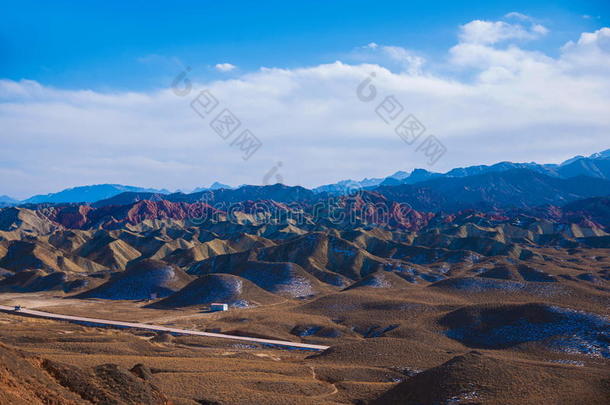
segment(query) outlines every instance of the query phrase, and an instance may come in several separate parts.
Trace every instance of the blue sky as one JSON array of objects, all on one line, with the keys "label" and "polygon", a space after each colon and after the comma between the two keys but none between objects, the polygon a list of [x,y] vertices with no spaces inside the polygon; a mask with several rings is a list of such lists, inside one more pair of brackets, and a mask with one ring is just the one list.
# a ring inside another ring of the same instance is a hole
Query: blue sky
[{"label": "blue sky", "polygon": [[510,1],[471,1],[467,2],[443,1],[267,1],[253,3],[249,1],[127,1],[101,1],[95,2],[22,0],[3,3],[0,28],[0,76],[14,80],[27,79],[62,88],[121,89],[141,90],[166,86],[167,77],[173,77],[182,64],[193,66],[201,77],[213,79],[219,77],[210,67],[227,61],[239,67],[241,72],[258,69],[262,66],[289,68],[346,60],[346,53],[358,46],[369,43],[390,44],[416,50],[431,57],[441,57],[454,42],[459,25],[475,19],[494,20],[511,11],[518,11],[538,18],[555,33],[537,46],[553,54],[559,46],[583,32],[610,25],[608,1]]},{"label": "blue sky", "polygon": [[[610,148],[610,17],[608,1],[437,2],[423,1],[285,1],[247,2],[175,1],[2,2],[0,17],[0,193],[20,198],[85,184],[112,183],[185,190],[220,182],[230,184],[261,184],[280,161],[282,182],[310,187],[349,178],[384,177],[398,170],[427,169],[442,172],[458,166],[494,163],[501,160],[553,162]],[[210,117],[203,119],[192,110],[191,103],[205,89],[241,121],[240,130],[226,140],[213,131]],[[397,122],[412,113],[427,130],[418,141],[410,144],[378,116],[380,103],[391,95],[403,108]],[[245,128],[257,136],[263,146],[246,161],[233,141]],[[421,151],[421,142],[432,134],[443,143],[447,153],[433,165]],[[378,98],[371,102],[360,101],[356,89],[373,71]],[[169,87],[188,65],[191,92],[180,96]]]}]

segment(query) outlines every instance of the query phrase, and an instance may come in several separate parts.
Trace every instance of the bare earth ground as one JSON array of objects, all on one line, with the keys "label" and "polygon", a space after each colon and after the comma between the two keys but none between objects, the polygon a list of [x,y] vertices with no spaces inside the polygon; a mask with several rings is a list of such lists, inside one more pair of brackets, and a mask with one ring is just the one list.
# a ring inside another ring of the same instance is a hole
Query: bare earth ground
[{"label": "bare earth ground", "polygon": [[[530,219],[511,221],[464,214],[413,233],[376,228],[301,230],[290,225],[260,226],[222,222],[191,228],[182,221],[160,222],[148,220],[118,229],[64,230],[30,209],[4,210],[0,244],[0,304],[74,316],[159,325],[209,332],[327,346],[325,351],[283,350],[273,347],[200,336],[174,336],[157,332],[106,328],[0,313],[0,404],[36,405],[109,404],[411,404],[415,405],[494,404],[608,405],[610,396],[610,230],[585,221],[587,226]],[[211,313],[205,311],[213,301],[230,304],[229,312]]]},{"label": "bare earth ground", "polygon": [[[0,341],[4,344],[34,353],[41,357],[84,368],[110,363],[129,368],[140,362],[151,368],[154,375],[154,383],[176,404],[223,403],[248,403],[297,404],[350,402],[350,393],[323,378],[329,371],[326,365],[318,366],[305,359],[313,353],[306,351],[276,350],[249,345],[205,338],[160,336],[154,334],[94,328],[73,324],[29,318],[8,314],[0,314]],[[87,305],[77,311],[69,311],[70,306],[60,306],[59,300],[51,298],[47,303],[37,297],[25,297],[19,300],[32,308],[36,307],[63,313],[95,315],[100,318],[108,313],[108,307],[119,308],[124,311],[119,318],[129,320],[143,319],[137,316],[138,310],[126,304],[110,305]],[[354,367],[347,364],[338,367],[343,375],[355,374],[360,381],[354,382],[359,392],[381,393],[392,386],[392,376],[399,373],[388,373],[385,369]],[[150,315],[145,319],[158,323],[162,317]],[[198,318],[210,318],[210,314],[203,314]],[[185,318],[192,316],[197,314],[184,314]],[[14,302],[6,299],[2,303]]]},{"label": "bare earth ground", "polygon": [[[55,313],[140,322],[194,329],[333,345],[331,349],[321,354],[311,351],[283,350],[207,338],[165,335],[138,331],[104,329],[2,313],[0,317],[0,344],[29,353],[41,358],[86,369],[110,363],[127,370],[140,363],[151,370],[153,383],[173,404],[294,404],[369,403],[381,398],[378,403],[601,403],[606,403],[610,389],[607,358],[550,351],[528,343],[510,348],[490,349],[472,348],[443,335],[438,319],[444,313],[461,306],[463,299],[444,293],[430,293],[415,289],[382,294],[372,290],[332,293],[312,302],[294,302],[247,309],[233,309],[226,313],[203,313],[197,308],[166,310],[141,308],[145,302],[66,299],[50,293],[4,294],[0,297],[0,305],[19,305]],[[296,324],[321,326],[336,332],[329,337],[312,336],[300,338],[290,329]],[[383,327],[395,323],[401,326],[378,337],[364,338],[358,326],[373,323]],[[333,302],[369,308],[367,312],[333,310]],[[414,396],[392,393],[409,383],[421,388],[409,388]],[[444,401],[429,396],[437,390]],[[454,398],[452,402],[445,402],[450,392],[455,392]],[[116,403],[147,403],[126,401]]]}]

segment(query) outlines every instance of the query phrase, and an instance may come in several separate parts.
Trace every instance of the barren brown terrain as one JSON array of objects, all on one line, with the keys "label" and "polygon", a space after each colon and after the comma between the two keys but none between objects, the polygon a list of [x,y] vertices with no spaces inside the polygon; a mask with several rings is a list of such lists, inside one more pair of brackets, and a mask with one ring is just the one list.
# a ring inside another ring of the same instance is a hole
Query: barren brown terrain
[{"label": "barren brown terrain", "polygon": [[[257,218],[245,212],[237,222],[223,219],[199,225],[176,219],[139,219],[122,225],[97,224],[95,229],[70,229],[45,212],[21,208],[3,209],[0,248],[0,305],[19,306],[51,313],[328,346],[327,350],[297,350],[250,342],[93,325],[29,317],[18,311],[0,312],[0,404],[500,404],[606,404],[610,397],[609,348],[610,261],[607,229],[598,222],[563,223],[534,217],[508,218],[468,212],[434,220],[414,231],[380,224],[334,225],[327,223],[257,223]],[[215,301],[229,304],[227,312],[209,312],[209,305]]]}]

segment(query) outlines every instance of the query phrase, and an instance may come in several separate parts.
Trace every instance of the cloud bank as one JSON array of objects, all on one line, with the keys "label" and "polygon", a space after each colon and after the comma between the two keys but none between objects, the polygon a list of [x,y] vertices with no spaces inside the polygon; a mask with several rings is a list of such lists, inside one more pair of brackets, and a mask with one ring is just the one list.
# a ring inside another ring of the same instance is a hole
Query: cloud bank
[{"label": "cloud bank", "polygon": [[[182,87],[178,96],[168,83],[166,89],[145,93],[104,93],[87,90],[73,91],[49,87],[33,81],[0,80],[0,122],[2,145],[0,156],[0,193],[22,198],[37,193],[50,192],[70,186],[99,183],[120,183],[144,186],[189,189],[218,181],[231,184],[260,184],[268,171],[280,162],[284,183],[312,186],[348,178],[384,176],[396,171],[421,167],[438,171],[469,164],[490,163],[502,160],[549,162],[608,148],[610,129],[610,27],[583,34],[563,46],[555,57],[522,46],[552,32],[528,18],[513,15],[502,21],[473,21],[459,27],[456,45],[448,50],[446,60],[431,64],[442,69],[427,68],[429,62],[413,51],[391,45],[366,44],[367,60],[359,63],[337,62],[293,69],[265,68],[230,79],[205,82],[196,80],[196,68],[176,79]],[[428,158],[406,143],[374,111],[386,96],[395,96],[406,112],[414,115],[447,147],[447,153],[433,168],[427,165]],[[263,143],[259,150],[246,162],[231,139],[223,139],[209,126],[213,117],[202,118],[191,107],[191,101],[205,89],[219,102],[219,109],[229,109],[249,131]],[[373,102],[361,102],[355,90],[372,72],[378,96]],[[389,70],[386,60],[398,61],[397,68]]]}]

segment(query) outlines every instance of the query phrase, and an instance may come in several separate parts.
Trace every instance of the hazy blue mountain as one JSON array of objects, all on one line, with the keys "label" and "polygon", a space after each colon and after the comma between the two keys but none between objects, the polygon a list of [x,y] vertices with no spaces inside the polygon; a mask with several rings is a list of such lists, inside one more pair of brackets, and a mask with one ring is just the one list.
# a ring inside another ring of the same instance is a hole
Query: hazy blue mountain
[{"label": "hazy blue mountain", "polygon": [[266,200],[285,203],[297,201],[306,201],[314,199],[315,193],[312,191],[299,186],[288,186],[279,184],[264,186],[253,186],[247,185],[232,189],[219,189],[211,194],[207,193],[208,190],[189,194],[180,193],[164,194],[145,192],[125,192],[107,199],[98,201],[92,205],[96,207],[127,205],[145,200],[154,201],[164,201],[189,203],[204,202],[209,204],[222,203],[233,203],[249,201],[257,201]]},{"label": "hazy blue mountain", "polygon": [[217,182],[214,182],[211,186],[207,188],[203,187],[199,187],[193,190],[191,193],[197,193],[205,191],[213,190],[226,189],[234,189],[232,186]]},{"label": "hazy blue mountain", "polygon": [[1,195],[0,198],[0,203],[13,204],[17,204],[19,201],[9,196],[5,195]]},{"label": "hazy blue mountain", "polygon": [[589,156],[590,159],[606,159],[610,158],[610,149],[607,149],[607,150],[600,152],[595,153]]},{"label": "hazy blue mountain", "polygon": [[528,208],[548,204],[559,206],[580,199],[610,195],[610,180],[583,176],[564,178],[550,176],[528,169],[513,169],[513,170],[489,172],[473,176],[461,177],[440,177],[430,180],[413,184],[403,184],[396,186],[380,186],[374,190],[390,200],[408,203],[416,210],[431,211],[455,211],[465,209],[480,209],[485,210],[497,208]]},{"label": "hazy blue mountain", "polygon": [[402,184],[414,184],[420,182],[426,181],[431,179],[444,176],[443,174],[433,172],[423,169],[415,169],[407,176],[401,179],[393,177],[389,177],[384,180],[380,185],[386,186],[390,186]]},{"label": "hazy blue mountain", "polygon": [[488,173],[519,169],[526,169],[552,176],[555,175],[552,169],[533,162],[529,163],[500,162],[489,166],[485,165],[471,166],[469,167],[452,169],[443,176],[448,177],[464,177]]},{"label": "hazy blue mountain", "polygon": [[0,196],[0,208],[13,206],[19,204],[19,201],[14,199],[11,197],[5,195],[1,195],[3,196]]},{"label": "hazy blue mountain", "polygon": [[578,155],[563,162],[558,166],[563,166],[568,165],[578,160],[583,159],[609,159],[610,157],[610,149],[604,151],[595,153],[587,157],[580,155]]},{"label": "hazy blue mountain", "polygon": [[343,180],[336,183],[320,186],[313,189],[315,193],[342,194],[350,193],[363,188],[369,187],[373,187],[379,184],[384,179],[365,179],[361,181],[351,180]]},{"label": "hazy blue mountain", "polygon": [[146,200],[149,201],[164,201],[162,200],[172,201],[172,196],[177,195],[187,195],[182,193],[167,194],[161,193],[142,191],[144,192],[126,192],[115,195],[109,198],[96,201],[91,204],[93,207],[114,206],[130,205],[137,202]]},{"label": "hazy blue mountain", "polygon": [[402,171],[397,171],[397,172],[385,178],[366,178],[360,181],[348,179],[337,182],[338,183],[329,184],[317,187],[312,190],[316,193],[321,193],[325,192],[331,194],[341,194],[350,193],[360,189],[369,189],[377,186],[381,184],[385,181],[389,181],[391,179],[396,181],[396,184],[400,184],[400,180],[408,177],[410,173]]},{"label": "hazy blue mountain", "polygon": [[574,160],[566,164],[565,163],[557,166],[555,170],[558,175],[563,178],[575,177],[580,175],[606,179],[610,179],[610,158],[598,157],[594,158],[588,157],[590,158],[582,158]]},{"label": "hazy blue mountain", "polygon": [[[570,164],[581,159],[586,159],[586,157],[581,155],[578,155],[565,161],[558,165],[557,166],[569,165]],[[556,165],[551,165],[554,166]]]},{"label": "hazy blue mountain", "polygon": [[479,175],[487,173],[493,173],[521,169],[525,169],[553,177],[567,178],[579,176],[583,176],[610,179],[610,149],[605,151],[596,153],[586,157],[579,155],[560,164],[539,164],[534,162],[526,163],[501,162],[491,165],[478,165],[459,168],[455,168],[445,173],[432,172],[424,169],[416,169],[411,172],[399,171],[385,178],[379,178],[365,179],[360,181],[354,180],[343,180],[336,183],[324,185],[313,189],[316,193],[326,192],[330,194],[343,194],[359,188],[370,189],[379,186],[394,186],[402,184],[414,184],[436,178],[460,178]]},{"label": "hazy blue mountain", "polygon": [[402,171],[398,171],[393,174],[385,178],[391,178],[401,180],[406,178],[410,176],[411,174],[411,172]]},{"label": "hazy blue mountain", "polygon": [[386,178],[380,185],[387,186],[392,186],[402,184],[414,184],[436,178],[460,178],[479,175],[489,173],[494,173],[520,169],[525,169],[552,177],[569,178],[580,176],[592,177],[610,180],[610,150],[605,151],[593,154],[589,157],[577,156],[566,161],[560,164],[539,164],[534,162],[526,163],[501,162],[491,165],[479,165],[460,168],[455,168],[445,173],[438,173],[430,172],[424,169],[416,169],[407,177],[400,179],[393,177]]},{"label": "hazy blue mountain", "polygon": [[113,184],[102,184],[98,185],[82,186],[63,190],[57,193],[53,193],[45,195],[36,195],[22,202],[25,203],[76,203],[81,202],[86,203],[90,203],[110,198],[125,192],[149,192],[163,194],[169,194],[168,190],[159,190]]},{"label": "hazy blue mountain", "polygon": [[214,182],[210,187],[209,189],[211,190],[226,189],[233,189],[233,187],[232,186],[217,182]]},{"label": "hazy blue mountain", "polygon": [[315,195],[313,191],[299,186],[289,186],[278,183],[273,185],[259,186],[246,185],[235,189],[220,189],[215,191],[212,196],[208,196],[203,193],[195,193],[185,196],[172,195],[176,201],[195,202],[210,197],[210,202],[217,203],[219,202],[232,203],[248,201],[254,201],[267,200],[284,203],[309,200],[313,199]]}]

